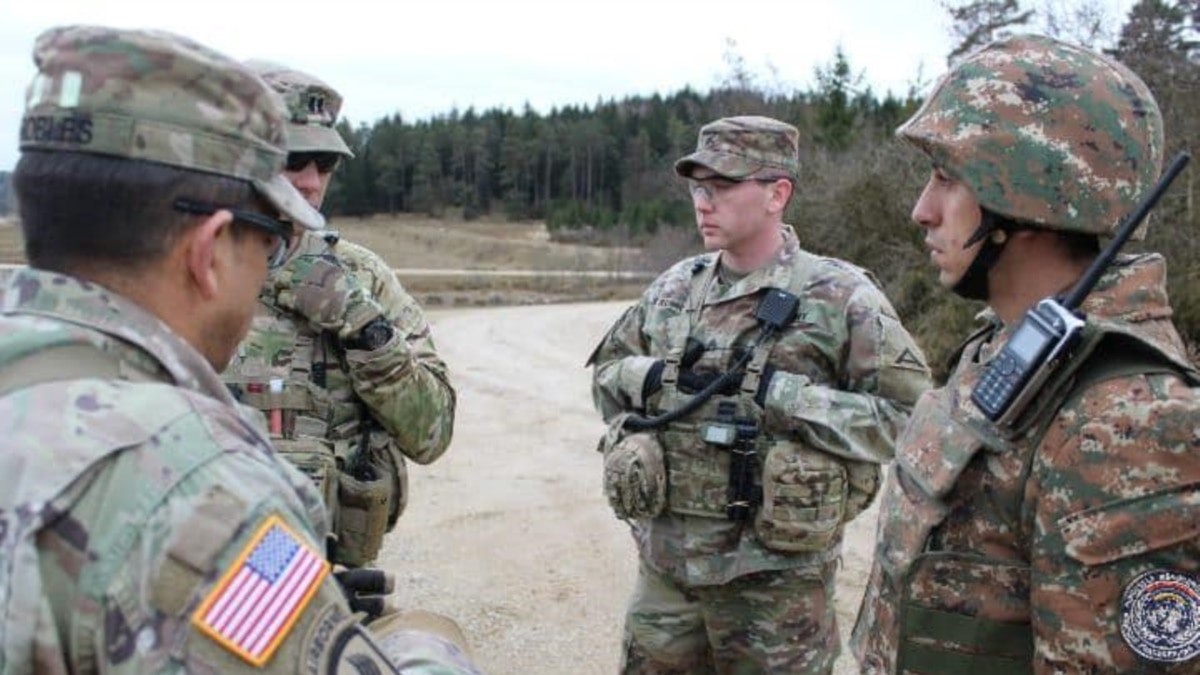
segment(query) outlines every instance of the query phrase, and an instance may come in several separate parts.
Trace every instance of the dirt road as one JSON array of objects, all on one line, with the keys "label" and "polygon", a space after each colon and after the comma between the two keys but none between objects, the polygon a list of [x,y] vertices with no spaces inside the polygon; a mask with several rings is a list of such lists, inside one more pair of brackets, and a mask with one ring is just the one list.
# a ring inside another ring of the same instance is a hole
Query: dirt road
[{"label": "dirt road", "polygon": [[[438,346],[450,369],[459,397],[455,436],[448,454],[432,466],[410,468],[411,499],[408,510],[386,545],[379,563],[398,574],[398,597],[403,605],[443,612],[457,619],[471,638],[479,664],[492,675],[610,675],[616,672],[623,608],[635,575],[636,555],[624,524],[612,517],[600,489],[600,457],[594,447],[603,427],[590,402],[590,371],[583,366],[589,352],[624,307],[625,302],[431,311],[429,316]],[[851,524],[845,561],[839,582],[839,617],[844,633],[850,627],[866,573],[873,527],[873,511]],[[844,655],[837,674],[855,672]]]}]

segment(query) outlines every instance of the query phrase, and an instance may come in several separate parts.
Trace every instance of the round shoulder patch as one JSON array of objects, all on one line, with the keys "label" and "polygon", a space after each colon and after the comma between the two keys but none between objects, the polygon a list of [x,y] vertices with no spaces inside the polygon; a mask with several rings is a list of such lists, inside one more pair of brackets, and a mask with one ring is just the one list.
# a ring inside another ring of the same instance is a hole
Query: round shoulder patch
[{"label": "round shoulder patch", "polygon": [[1122,594],[1120,628],[1123,639],[1136,654],[1145,659],[1156,662],[1175,663],[1187,661],[1200,655],[1200,582],[1190,575],[1174,571],[1160,569],[1147,572],[1137,577],[1126,586]]}]

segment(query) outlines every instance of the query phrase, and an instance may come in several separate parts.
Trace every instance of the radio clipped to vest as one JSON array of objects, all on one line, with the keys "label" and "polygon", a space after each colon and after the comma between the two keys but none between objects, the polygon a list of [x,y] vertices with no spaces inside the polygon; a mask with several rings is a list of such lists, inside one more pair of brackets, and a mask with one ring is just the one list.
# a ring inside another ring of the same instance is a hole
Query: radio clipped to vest
[{"label": "radio clipped to vest", "polygon": [[703,425],[701,434],[705,442],[730,453],[730,467],[726,495],[727,499],[725,509],[727,519],[734,521],[746,521],[762,501],[762,486],[758,481],[761,475],[756,445],[759,429],[754,420],[735,417],[737,405],[731,401],[723,401],[718,404],[717,420]]},{"label": "radio clipped to vest", "polygon": [[1147,196],[1119,227],[1115,236],[1088,268],[1078,282],[1061,302],[1056,298],[1045,298],[1029,310],[999,354],[989,363],[971,395],[971,400],[987,418],[1002,427],[1012,427],[1050,375],[1065,362],[1078,342],[1086,323],[1085,319],[1077,310],[1122,247],[1190,159],[1190,155],[1183,151],[1174,160]]}]

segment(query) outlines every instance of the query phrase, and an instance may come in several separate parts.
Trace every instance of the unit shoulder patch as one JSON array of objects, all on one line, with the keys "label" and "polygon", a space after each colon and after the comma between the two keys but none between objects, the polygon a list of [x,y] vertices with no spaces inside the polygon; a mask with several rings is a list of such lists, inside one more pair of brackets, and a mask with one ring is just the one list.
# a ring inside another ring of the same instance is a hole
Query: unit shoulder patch
[{"label": "unit shoulder patch", "polygon": [[1190,575],[1170,570],[1159,569],[1143,573],[1127,585],[1122,593],[1120,628],[1123,639],[1136,654],[1150,661],[1170,663],[1184,662],[1200,656],[1200,581]]}]

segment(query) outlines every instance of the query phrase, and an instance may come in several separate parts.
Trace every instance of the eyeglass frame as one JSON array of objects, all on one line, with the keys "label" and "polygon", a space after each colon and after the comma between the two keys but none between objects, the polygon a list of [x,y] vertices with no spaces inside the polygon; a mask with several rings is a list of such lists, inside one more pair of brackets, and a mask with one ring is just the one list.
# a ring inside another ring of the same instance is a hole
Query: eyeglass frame
[{"label": "eyeglass frame", "polygon": [[[694,198],[699,194],[703,196],[705,200],[711,203],[718,199],[718,195],[743,183],[753,182],[763,184],[772,184],[782,180],[792,180],[786,176],[734,178],[717,174],[698,179],[689,177],[686,181],[688,186],[689,194]],[[729,182],[729,185],[716,189],[712,186],[703,184],[706,181],[715,181]]]},{"label": "eyeglass frame", "polygon": [[211,205],[184,197],[178,197],[172,204],[173,209],[182,213],[210,216],[220,211],[228,211],[232,216],[235,223],[240,222],[266,232],[279,238],[280,244],[268,257],[268,269],[278,269],[288,259],[293,235],[293,227],[290,222],[258,213],[234,207]]},{"label": "eyeglass frame", "polygon": [[296,172],[303,171],[311,163],[315,163],[318,173],[323,175],[332,173],[340,164],[342,154],[332,151],[305,151],[301,152],[290,152],[285,159],[285,170],[289,172]]}]

